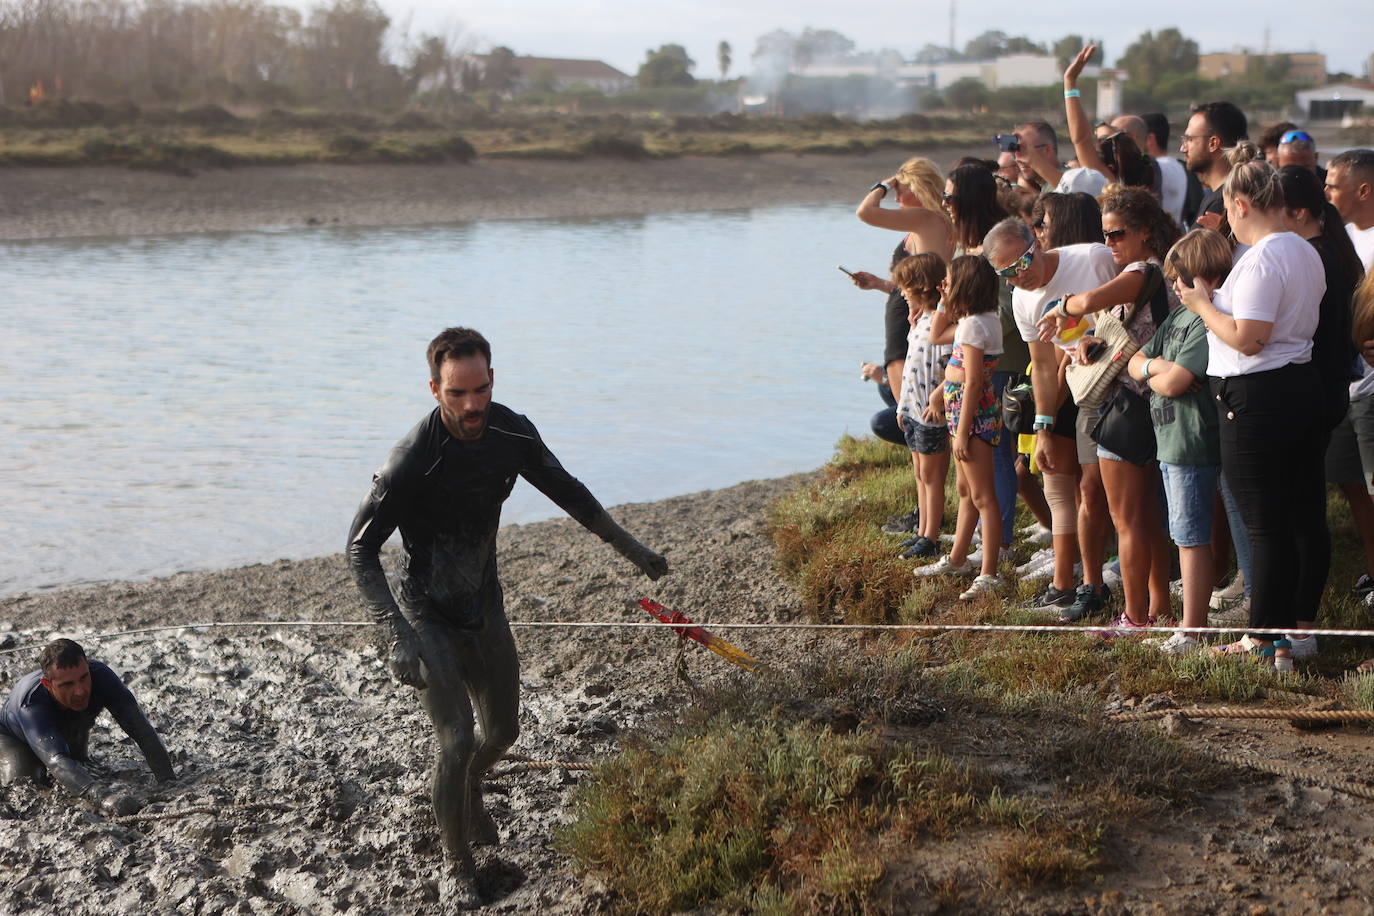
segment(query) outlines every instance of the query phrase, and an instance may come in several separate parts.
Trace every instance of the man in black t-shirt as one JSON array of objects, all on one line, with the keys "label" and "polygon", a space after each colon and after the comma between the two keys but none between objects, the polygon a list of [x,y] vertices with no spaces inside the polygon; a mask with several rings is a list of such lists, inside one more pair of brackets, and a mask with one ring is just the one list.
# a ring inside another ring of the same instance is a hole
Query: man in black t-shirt
[{"label": "man in black t-shirt", "polygon": [[[431,789],[436,818],[452,866],[440,881],[441,898],[450,906],[479,905],[470,843],[496,843],[497,828],[482,806],[481,783],[485,770],[502,757],[518,735],[519,665],[497,573],[496,546],[501,507],[520,475],[654,580],[667,573],[667,562],[617,525],[586,487],[564,470],[528,419],[491,400],[493,380],[490,345],[478,332],[465,328],[448,328],[429,344],[430,390],[439,405],[394,447],[353,520],[347,549],[355,580],[371,613],[389,641],[391,670],[400,681],[416,688],[437,732],[439,755]],[[404,554],[398,591],[393,595],[380,562],[380,548],[399,528]]]},{"label": "man in black t-shirt", "polygon": [[63,788],[109,814],[129,814],[141,807],[137,799],[96,779],[87,768],[89,731],[101,711],[109,710],[113,718],[137,744],[158,781],[175,778],[171,763],[163,744],[130,691],[107,665],[87,658],[81,646],[69,639],[59,639],[45,647],[40,656],[40,669],[20,678],[0,712],[0,784],[8,785],[25,778],[41,781],[50,775]]},{"label": "man in black t-shirt", "polygon": [[1231,169],[1228,153],[1239,141],[1248,137],[1248,124],[1244,113],[1235,105],[1226,101],[1216,101],[1200,105],[1193,109],[1180,148],[1185,157],[1185,164],[1201,181],[1208,190],[1200,204],[1194,225],[1226,232],[1222,189]]}]

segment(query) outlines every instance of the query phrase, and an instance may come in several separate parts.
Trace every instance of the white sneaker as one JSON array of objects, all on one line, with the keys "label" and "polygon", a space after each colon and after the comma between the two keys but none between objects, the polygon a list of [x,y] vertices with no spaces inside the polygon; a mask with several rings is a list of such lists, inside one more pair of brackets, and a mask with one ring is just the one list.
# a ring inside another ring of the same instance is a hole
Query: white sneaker
[{"label": "white sneaker", "polygon": [[1240,601],[1220,609],[1211,611],[1208,615],[1208,625],[1214,627],[1245,626],[1249,624],[1250,599],[1244,596]]},{"label": "white sneaker", "polygon": [[[975,531],[970,540],[970,549],[980,546],[982,539],[980,531]],[[955,535],[951,533],[942,533],[940,536],[941,543],[952,545],[955,539]]]},{"label": "white sneaker", "polygon": [[994,575],[979,574],[973,581],[968,588],[958,596],[963,600],[971,600],[983,594],[996,594],[1003,584],[1000,576]]},{"label": "white sneaker", "polygon": [[1027,527],[1029,528],[1023,531],[1023,538],[1027,544],[1044,547],[1052,544],[1052,530],[1037,524]]},{"label": "white sneaker", "polygon": [[913,576],[922,577],[944,575],[967,576],[976,574],[977,568],[968,558],[962,565],[953,564],[949,559],[948,555],[941,555],[937,561],[928,565],[916,567],[913,571]]},{"label": "white sneaker", "polygon": [[1159,651],[1164,654],[1177,657],[1197,652],[1203,648],[1203,644],[1199,640],[1188,634],[1181,632],[1176,632],[1158,646]]},{"label": "white sneaker", "polygon": [[1054,553],[1052,548],[1045,548],[1033,554],[1026,563],[1018,567],[1016,571],[1019,577],[1033,577],[1044,574],[1044,570],[1047,568],[1052,570],[1054,561]]},{"label": "white sneaker", "polygon": [[1234,603],[1244,597],[1244,575],[1238,571],[1232,579],[1223,589],[1213,589],[1209,604],[1214,609],[1221,609],[1228,603]]},{"label": "white sneaker", "polygon": [[1316,636],[1310,635],[1306,637],[1290,637],[1290,655],[1293,660],[1304,660],[1314,657],[1318,652]]},{"label": "white sneaker", "polygon": [[1118,593],[1122,591],[1122,579],[1120,569],[1120,563],[1119,559],[1104,565],[1103,569],[1102,578],[1103,584],[1108,587],[1113,591]]}]

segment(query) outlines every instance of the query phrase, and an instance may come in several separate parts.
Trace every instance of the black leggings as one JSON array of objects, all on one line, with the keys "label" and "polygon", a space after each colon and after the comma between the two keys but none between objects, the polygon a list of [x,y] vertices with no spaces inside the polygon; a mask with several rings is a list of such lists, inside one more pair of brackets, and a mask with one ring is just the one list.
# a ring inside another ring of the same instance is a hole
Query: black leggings
[{"label": "black leggings", "polygon": [[1250,617],[1253,638],[1268,640],[1275,638],[1266,628],[1292,628],[1298,620],[1314,620],[1330,564],[1330,539],[1326,523],[1323,454],[1324,431],[1321,414],[1319,380],[1310,362],[1230,378],[1209,380],[1219,414],[1222,467],[1246,525],[1251,543],[1253,576]]}]

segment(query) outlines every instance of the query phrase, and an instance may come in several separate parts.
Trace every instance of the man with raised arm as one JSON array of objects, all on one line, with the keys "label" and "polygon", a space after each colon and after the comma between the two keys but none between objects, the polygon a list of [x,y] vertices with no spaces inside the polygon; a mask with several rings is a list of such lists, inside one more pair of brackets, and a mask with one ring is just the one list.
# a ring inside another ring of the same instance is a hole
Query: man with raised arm
[{"label": "man with raised arm", "polygon": [[[498,830],[482,804],[481,783],[484,772],[505,753],[517,737],[519,672],[516,648],[505,613],[495,557],[501,507],[520,475],[654,580],[667,572],[667,561],[619,527],[582,483],[565,471],[527,418],[492,400],[491,348],[482,334],[468,328],[448,328],[428,344],[429,388],[438,405],[392,449],[352,522],[348,545],[349,561],[362,596],[389,643],[390,667],[399,681],[416,688],[436,730],[440,750],[431,788],[438,827],[452,862],[440,883],[441,899],[457,907],[480,905],[470,843],[496,843]],[[398,592],[393,596],[380,561],[381,546],[399,528],[404,552]]]},{"label": "man with raised arm", "polygon": [[159,783],[175,778],[168,753],[131,692],[106,664],[88,659],[82,647],[70,639],[57,639],[40,652],[39,669],[20,678],[0,712],[0,785],[9,785],[26,778],[39,782],[49,775],[63,788],[107,814],[124,815],[136,812],[142,805],[135,796],[99,780],[87,770],[89,732],[100,712],[107,709],[118,724],[135,741]]}]

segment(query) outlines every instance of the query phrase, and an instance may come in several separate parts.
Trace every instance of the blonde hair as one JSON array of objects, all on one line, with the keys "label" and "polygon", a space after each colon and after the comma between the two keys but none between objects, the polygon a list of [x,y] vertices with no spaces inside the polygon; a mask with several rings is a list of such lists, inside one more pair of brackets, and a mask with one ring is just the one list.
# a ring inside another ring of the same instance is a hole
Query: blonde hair
[{"label": "blonde hair", "polygon": [[1233,252],[1231,244],[1222,234],[1214,230],[1203,228],[1195,228],[1186,234],[1170,247],[1164,259],[1164,275],[1171,280],[1181,277],[1190,278],[1201,278],[1213,286],[1220,285],[1230,273],[1233,261]]},{"label": "blonde hair", "polygon": [[897,176],[919,201],[924,208],[943,214],[942,208],[945,177],[931,160],[921,157],[915,157],[904,162],[897,171]]},{"label": "blonde hair", "polygon": [[1364,343],[1369,340],[1374,340],[1374,270],[1366,274],[1354,293],[1352,305],[1352,338],[1357,347],[1362,348]]},{"label": "blonde hair", "polygon": [[1285,199],[1276,169],[1270,163],[1258,158],[1260,150],[1251,140],[1241,140],[1227,155],[1232,168],[1224,186],[1224,197],[1231,202],[1237,197],[1243,197],[1257,210],[1266,212],[1285,206]]}]

